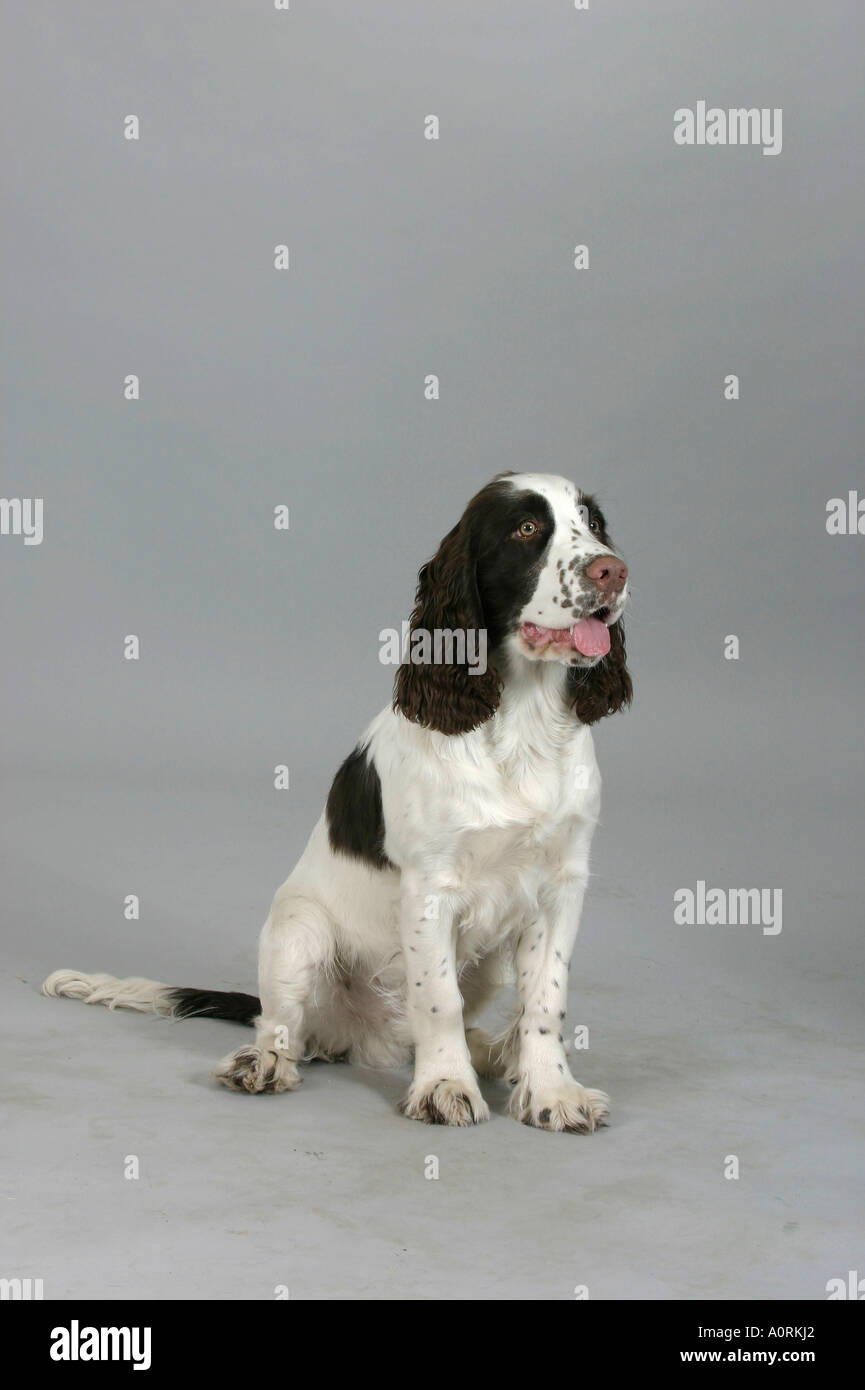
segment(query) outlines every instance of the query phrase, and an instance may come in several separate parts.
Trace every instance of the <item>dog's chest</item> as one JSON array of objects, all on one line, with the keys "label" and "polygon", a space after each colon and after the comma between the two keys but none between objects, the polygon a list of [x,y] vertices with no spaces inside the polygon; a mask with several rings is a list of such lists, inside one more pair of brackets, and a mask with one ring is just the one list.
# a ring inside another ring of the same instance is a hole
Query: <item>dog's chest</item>
[{"label": "dog's chest", "polygon": [[413,865],[466,903],[488,902],[500,915],[509,903],[535,897],[542,882],[565,871],[581,827],[593,825],[598,813],[600,784],[590,729],[549,709],[519,706],[510,714],[507,709],[476,732],[456,742],[410,727],[399,726],[407,741],[404,756],[388,760],[386,747],[375,753],[385,773],[382,783],[388,854],[401,869]]},{"label": "dog's chest", "polygon": [[578,786],[571,785],[570,767],[553,763],[527,766],[523,760],[489,766],[482,786],[476,789],[474,803],[455,830],[456,869],[462,888],[478,882],[480,876],[492,876],[498,882],[524,877],[533,865],[540,867],[560,856],[573,833],[585,795]]},{"label": "dog's chest", "polygon": [[518,917],[533,909],[545,886],[568,872],[583,832],[594,824],[598,812],[599,782],[590,735],[586,729],[586,740],[573,738],[561,744],[543,744],[536,738],[534,744],[495,750],[483,766],[470,803],[463,799],[461,820],[456,807],[452,883],[483,935],[484,923],[491,931],[511,915]]}]

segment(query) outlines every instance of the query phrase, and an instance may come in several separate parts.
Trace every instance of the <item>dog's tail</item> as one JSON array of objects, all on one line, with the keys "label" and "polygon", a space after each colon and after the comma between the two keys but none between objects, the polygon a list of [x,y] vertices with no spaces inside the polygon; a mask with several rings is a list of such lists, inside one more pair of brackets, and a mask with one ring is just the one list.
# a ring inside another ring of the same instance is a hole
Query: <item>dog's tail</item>
[{"label": "dog's tail", "polygon": [[49,996],[65,996],[91,1004],[100,1004],[111,1009],[119,1008],[177,1018],[203,1016],[251,1025],[261,1011],[260,1000],[255,996],[238,992],[215,991],[182,987],[174,987],[152,980],[140,978],[119,979],[106,974],[87,974],[65,969],[53,972],[42,984],[42,994]]}]

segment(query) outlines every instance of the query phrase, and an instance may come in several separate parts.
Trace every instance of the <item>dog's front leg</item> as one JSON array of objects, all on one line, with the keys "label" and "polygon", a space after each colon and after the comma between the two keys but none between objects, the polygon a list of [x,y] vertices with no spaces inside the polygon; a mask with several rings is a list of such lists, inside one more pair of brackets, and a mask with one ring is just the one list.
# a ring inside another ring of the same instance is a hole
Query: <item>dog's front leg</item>
[{"label": "dog's front leg", "polygon": [[551,883],[541,897],[537,919],[523,931],[515,957],[521,1010],[508,1043],[509,1064],[507,1074],[513,1088],[510,1107],[513,1116],[523,1122],[543,1129],[587,1133],[605,1124],[609,1110],[609,1099],[604,1092],[583,1087],[572,1077],[564,1047],[563,1032],[567,1006],[568,969],[580,919],[586,880],[584,872]]},{"label": "dog's front leg", "polygon": [[456,962],[456,902],[424,876],[403,870],[401,900],[401,936],[405,962],[408,1019],[415,1051],[415,1070],[412,1085],[399,1108],[406,1116],[432,1124],[469,1125],[488,1119],[488,1108],[481,1095],[466,1041]]}]

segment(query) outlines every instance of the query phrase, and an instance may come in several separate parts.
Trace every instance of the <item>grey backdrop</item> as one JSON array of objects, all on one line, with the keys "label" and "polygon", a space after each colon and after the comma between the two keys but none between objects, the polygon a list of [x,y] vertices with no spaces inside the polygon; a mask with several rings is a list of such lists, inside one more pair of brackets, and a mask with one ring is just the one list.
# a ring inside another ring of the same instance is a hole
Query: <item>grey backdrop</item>
[{"label": "grey backdrop", "polygon": [[[366,4],[127,0],[65,4],[5,5],[4,497],[44,497],[44,543],[0,536],[4,666],[4,1087],[18,1118],[1,1131],[9,1198],[0,1275],[44,1278],[46,1296],[269,1298],[281,1283],[297,1298],[570,1298],[579,1284],[594,1298],[825,1297],[826,1280],[865,1270],[861,1218],[863,536],[827,536],[826,501],[862,484],[863,16],[856,3],[605,3],[379,0]],[[376,634],[408,615],[416,572],[476,489],[499,469],[557,471],[598,492],[632,572],[633,711],[598,728],[606,804],[576,959],[570,1021],[591,1027],[580,1078],[613,1093],[612,1128],[585,1140],[534,1133],[504,1119],[505,1096],[491,1086],[492,1124],[473,1132],[427,1131],[393,1114],[406,1077],[315,1067],[300,1094],[254,1101],[212,1089],[207,1069],[239,1040],[228,1024],[168,1024],[41,999],[38,984],[56,966],[149,975],[184,984],[254,986],[256,931],[318,814],[335,766],[391,693]],[[698,102],[783,109],[783,151],[675,146],[672,112]],[[674,925],[672,895],[696,884],[783,889],[783,931]],[[140,894],[141,921],[123,919],[125,894]],[[140,636],[141,661],[123,660],[125,634]],[[291,507],[290,532],[272,529],[276,504]],[[723,400],[725,374],[740,376],[741,400]],[[126,374],[140,375],[141,400],[123,400]],[[272,268],[276,244],[289,244],[291,270]],[[279,763],[291,767],[291,791],[272,789]],[[574,244],[590,247],[590,270],[573,269]],[[440,375],[441,400],[424,400],[426,374]],[[740,660],[723,659],[725,635],[740,636]],[[124,1181],[123,1157],[135,1153],[143,1176]],[[425,1155],[440,1157],[441,1179],[424,1181]],[[135,113],[142,138],[123,139],[123,118]],[[442,123],[437,143],[422,138],[428,114]],[[740,1157],[738,1182],[722,1175],[729,1154]]]}]

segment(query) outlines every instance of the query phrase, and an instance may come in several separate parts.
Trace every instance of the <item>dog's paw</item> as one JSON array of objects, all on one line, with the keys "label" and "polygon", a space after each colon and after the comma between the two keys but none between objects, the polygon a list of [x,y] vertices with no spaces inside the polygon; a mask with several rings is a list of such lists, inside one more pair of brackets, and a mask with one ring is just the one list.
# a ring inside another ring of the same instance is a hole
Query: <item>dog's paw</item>
[{"label": "dog's paw", "polygon": [[412,1086],[398,1108],[405,1116],[425,1123],[458,1126],[467,1126],[485,1121],[489,1118],[489,1109],[476,1086],[469,1082],[444,1078],[436,1082]]},{"label": "dog's paw", "polygon": [[275,1093],[298,1089],[301,1084],[301,1078],[297,1067],[293,1061],[275,1052],[249,1045],[234,1052],[222,1060],[213,1073],[215,1080],[230,1089],[256,1094]]},{"label": "dog's paw", "polygon": [[573,1081],[558,1086],[534,1091],[524,1078],[518,1080],[511,1098],[510,1107],[512,1116],[525,1124],[551,1131],[575,1133],[589,1133],[607,1124],[609,1113],[609,1097],[600,1090],[586,1088]]}]

